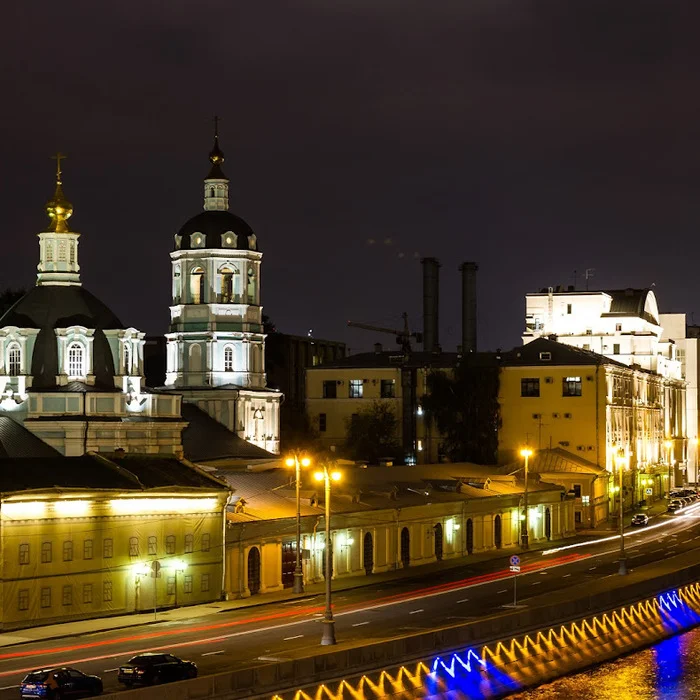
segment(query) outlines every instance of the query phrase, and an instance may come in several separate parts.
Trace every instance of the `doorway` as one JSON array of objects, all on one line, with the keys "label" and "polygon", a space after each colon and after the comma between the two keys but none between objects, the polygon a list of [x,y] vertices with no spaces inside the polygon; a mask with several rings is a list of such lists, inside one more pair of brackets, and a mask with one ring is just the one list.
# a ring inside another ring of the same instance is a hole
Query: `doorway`
[{"label": "doorway", "polygon": [[502,547],[502,521],[500,515],[496,515],[494,521],[494,543],[496,548],[499,549]]},{"label": "doorway", "polygon": [[441,523],[437,523],[434,527],[435,547],[435,555],[437,560],[440,561],[443,559],[443,528]]},{"label": "doorway", "polygon": [[474,545],[474,532],[473,523],[472,519],[468,519],[466,525],[466,546],[467,554],[472,554]]},{"label": "doorway", "polygon": [[373,573],[374,560],[373,555],[373,539],[371,533],[367,532],[364,536],[363,543],[363,554],[364,566],[366,574],[369,575]]},{"label": "doorway", "polygon": [[252,547],[248,554],[248,575],[247,579],[248,583],[248,588],[251,595],[255,595],[260,592],[261,584],[261,558],[259,549],[256,547]]},{"label": "doorway", "polygon": [[547,507],[545,510],[545,534],[547,541],[551,540],[551,510]]},{"label": "doorway", "polygon": [[401,532],[400,547],[401,561],[405,569],[410,565],[410,534],[408,528],[404,527]]},{"label": "doorway", "polygon": [[296,542],[287,542],[282,544],[281,560],[282,568],[282,583],[284,588],[292,587],[294,582],[294,574],[296,567]]}]

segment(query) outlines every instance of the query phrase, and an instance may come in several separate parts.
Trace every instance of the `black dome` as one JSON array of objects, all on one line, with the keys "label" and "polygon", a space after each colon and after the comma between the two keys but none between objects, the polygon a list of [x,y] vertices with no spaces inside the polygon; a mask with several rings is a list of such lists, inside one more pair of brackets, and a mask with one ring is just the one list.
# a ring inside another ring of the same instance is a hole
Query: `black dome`
[{"label": "black dome", "polygon": [[55,386],[55,378],[58,373],[58,349],[54,329],[78,325],[95,330],[93,345],[93,372],[97,384],[110,388],[114,387],[114,363],[107,339],[102,331],[108,329],[120,329],[124,327],[114,313],[92,294],[81,286],[34,286],[0,318],[0,328],[11,326],[39,329],[32,356],[31,373],[34,379],[32,386],[38,388]]},{"label": "black dome", "polygon": [[248,236],[254,235],[253,230],[244,220],[228,211],[205,211],[190,219],[183,225],[178,234],[181,238],[180,249],[186,250],[191,249],[190,235],[198,232],[206,235],[205,249],[216,248],[232,248],[222,245],[222,236],[228,232],[232,232],[237,235],[237,242],[236,249],[243,250],[257,250],[257,243],[250,247]]}]

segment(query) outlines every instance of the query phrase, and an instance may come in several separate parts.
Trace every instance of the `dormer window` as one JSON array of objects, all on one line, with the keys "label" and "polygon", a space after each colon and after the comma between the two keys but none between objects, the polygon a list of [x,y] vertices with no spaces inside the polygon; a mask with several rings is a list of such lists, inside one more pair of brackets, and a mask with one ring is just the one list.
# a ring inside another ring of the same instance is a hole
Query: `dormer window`
[{"label": "dormer window", "polygon": [[19,376],[21,373],[21,349],[19,345],[14,344],[9,347],[7,357],[8,374],[11,376]]},{"label": "dormer window", "polygon": [[222,247],[229,248],[237,248],[237,240],[238,236],[232,231],[226,231],[222,236]]},{"label": "dormer window", "polygon": [[233,360],[234,354],[232,346],[229,345],[224,348],[224,372],[233,372]]},{"label": "dormer window", "polygon": [[206,236],[200,232],[197,232],[190,235],[190,242],[191,248],[205,248]]},{"label": "dormer window", "polygon": [[81,378],[85,376],[85,364],[84,347],[79,342],[72,342],[68,348],[68,376],[74,378]]},{"label": "dormer window", "polygon": [[248,246],[250,250],[256,250],[257,248],[257,239],[255,234],[250,234],[248,237]]},{"label": "dormer window", "polygon": [[178,250],[181,248],[182,236],[178,234],[177,233],[174,237],[176,250]]}]

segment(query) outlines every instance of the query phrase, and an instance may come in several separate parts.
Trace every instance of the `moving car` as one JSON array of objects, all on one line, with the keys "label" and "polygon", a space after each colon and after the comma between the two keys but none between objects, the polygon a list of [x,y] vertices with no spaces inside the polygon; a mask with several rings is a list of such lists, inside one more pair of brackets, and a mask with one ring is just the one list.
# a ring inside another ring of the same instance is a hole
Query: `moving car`
[{"label": "moving car", "polygon": [[649,521],[649,517],[644,514],[637,514],[632,517],[631,524],[633,526],[643,526],[647,525]]},{"label": "moving car", "polygon": [[144,653],[131,658],[128,663],[120,667],[118,673],[118,681],[129,687],[138,684],[148,685],[183,680],[197,677],[197,667],[195,663],[186,661],[167,653]]},{"label": "moving car", "polygon": [[684,504],[680,501],[675,499],[670,501],[666,511],[669,513],[675,513],[680,509],[684,507]]},{"label": "moving car", "polygon": [[20,685],[20,698],[40,698],[48,700],[62,700],[70,698],[82,698],[100,695],[103,691],[103,684],[101,678],[97,676],[85,674],[78,670],[68,667],[33,670],[25,676]]}]

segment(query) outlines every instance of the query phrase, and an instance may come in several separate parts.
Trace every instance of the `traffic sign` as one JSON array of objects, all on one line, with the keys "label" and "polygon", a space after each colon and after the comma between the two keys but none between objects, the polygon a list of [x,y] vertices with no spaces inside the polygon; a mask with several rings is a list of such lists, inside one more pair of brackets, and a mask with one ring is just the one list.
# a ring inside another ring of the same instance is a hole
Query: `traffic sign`
[{"label": "traffic sign", "polygon": [[651,488],[646,488],[645,490],[645,494],[648,495],[653,495],[653,489]]},{"label": "traffic sign", "polygon": [[510,567],[510,571],[514,573],[519,573],[520,571],[520,566],[515,565],[511,565]]},{"label": "traffic sign", "polygon": [[518,555],[512,555],[510,558],[510,563],[511,567],[520,565],[520,559]]},{"label": "traffic sign", "polygon": [[154,578],[160,577],[160,575],[161,565],[159,561],[156,560],[152,562],[151,567],[151,576]]}]

